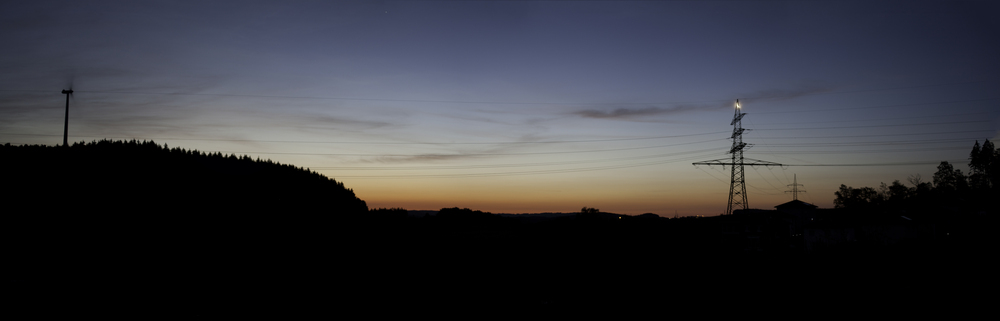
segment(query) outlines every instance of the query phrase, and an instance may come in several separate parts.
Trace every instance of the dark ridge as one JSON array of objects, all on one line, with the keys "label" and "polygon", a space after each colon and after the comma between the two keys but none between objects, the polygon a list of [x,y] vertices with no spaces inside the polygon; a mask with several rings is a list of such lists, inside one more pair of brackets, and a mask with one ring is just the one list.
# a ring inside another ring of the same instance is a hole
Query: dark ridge
[{"label": "dark ridge", "polygon": [[30,145],[24,146],[0,145],[0,165],[3,170],[3,209],[0,220],[5,268],[2,285],[16,300],[10,302],[26,315],[43,316],[74,315],[112,315],[124,317],[239,315],[239,305],[263,298],[277,302],[289,284],[324,283],[320,270],[335,274],[336,253],[344,253],[351,241],[364,234],[355,230],[352,223],[367,213],[367,204],[339,182],[309,170],[268,160],[162,146],[150,141],[114,141],[104,140],[61,147]]},{"label": "dark ridge", "polygon": [[227,155],[160,146],[151,141],[118,141],[102,140],[88,143],[76,143],[67,148],[35,145],[15,146],[8,145],[0,146],[0,163],[5,172],[5,183],[13,192],[11,196],[27,206],[16,210],[17,214],[39,213],[62,214],[95,212],[101,214],[168,214],[177,215],[199,213],[228,214],[288,214],[292,213],[359,214],[367,211],[367,205],[341,183],[307,169],[246,156]]}]

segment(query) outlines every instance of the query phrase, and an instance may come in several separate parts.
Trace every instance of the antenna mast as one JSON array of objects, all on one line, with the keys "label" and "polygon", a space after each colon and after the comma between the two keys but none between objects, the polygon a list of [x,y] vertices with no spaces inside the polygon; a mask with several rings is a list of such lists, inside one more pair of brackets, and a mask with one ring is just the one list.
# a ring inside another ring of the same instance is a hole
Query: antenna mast
[{"label": "antenna mast", "polygon": [[691,163],[694,165],[731,165],[731,183],[729,196],[729,200],[725,214],[732,214],[733,210],[741,208],[748,209],[748,205],[744,173],[744,165],[755,166],[782,166],[782,164],[754,159],[744,158],[743,152],[751,146],[742,141],[742,134],[746,129],[742,128],[741,124],[741,120],[747,113],[741,113],[741,105],[737,99],[733,119],[731,123],[734,126],[732,136],[732,146],[728,153],[732,154],[730,162],[724,162],[728,159],[721,159]]},{"label": "antenna mast", "polygon": [[63,146],[68,148],[68,111],[70,95],[72,95],[73,91],[72,88],[68,90],[62,90],[62,94],[66,94],[66,106],[65,110],[64,129]]}]

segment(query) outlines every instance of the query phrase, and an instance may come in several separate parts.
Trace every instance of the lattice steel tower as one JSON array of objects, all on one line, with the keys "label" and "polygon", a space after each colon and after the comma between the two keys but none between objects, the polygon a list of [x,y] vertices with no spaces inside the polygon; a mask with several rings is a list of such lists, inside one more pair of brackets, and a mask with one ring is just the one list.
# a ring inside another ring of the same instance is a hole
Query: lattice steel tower
[{"label": "lattice steel tower", "polygon": [[800,186],[805,186],[797,183],[797,174],[796,174],[794,175],[793,176],[793,184],[789,184],[785,186],[791,186],[793,190],[789,191],[785,191],[786,193],[790,193],[789,192],[793,194],[793,200],[798,200],[797,195],[801,192],[805,192],[807,191],[802,191],[797,188]]},{"label": "lattice steel tower", "polygon": [[739,101],[737,98],[733,121],[730,124],[734,126],[732,136],[732,146],[729,152],[732,156],[731,177],[731,183],[727,213],[731,214],[733,209],[742,206],[745,210],[748,206],[744,173],[744,157],[743,155],[744,149],[748,145],[742,141],[742,134],[745,129],[741,127],[741,120],[746,114],[741,112]]},{"label": "lattice steel tower", "polygon": [[733,127],[731,148],[728,153],[732,154],[730,162],[724,162],[726,159],[713,160],[693,163],[693,165],[731,165],[731,183],[728,204],[726,214],[732,214],[733,210],[741,208],[748,209],[748,205],[744,172],[744,165],[755,166],[781,166],[781,164],[766,161],[744,158],[743,152],[751,146],[743,142],[742,138],[742,134],[746,129],[742,128],[741,124],[741,120],[747,113],[741,113],[741,105],[737,99],[734,117],[731,123]]}]

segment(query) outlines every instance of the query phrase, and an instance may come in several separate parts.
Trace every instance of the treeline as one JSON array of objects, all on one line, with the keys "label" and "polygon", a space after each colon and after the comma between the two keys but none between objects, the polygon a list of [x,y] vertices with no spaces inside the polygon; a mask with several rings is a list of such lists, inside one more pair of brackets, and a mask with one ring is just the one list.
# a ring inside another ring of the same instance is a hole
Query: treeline
[{"label": "treeline", "polygon": [[0,165],[4,172],[4,181],[14,198],[26,205],[14,211],[24,213],[64,210],[70,212],[95,211],[99,213],[130,213],[137,214],[170,212],[176,214],[199,212],[220,214],[238,212],[258,212],[289,213],[297,211],[338,214],[359,214],[367,211],[367,205],[341,183],[310,170],[280,163],[231,154],[211,153],[159,145],[152,141],[122,141],[103,140],[87,143],[76,143],[69,147],[30,145],[14,146],[9,144],[0,146]]},{"label": "treeline", "polygon": [[66,310],[75,315],[100,314],[193,316],[208,312],[225,313],[254,298],[268,297],[268,303],[281,299],[268,295],[293,291],[285,284],[315,284],[324,282],[320,276],[338,269],[333,252],[343,257],[361,257],[348,246],[363,236],[351,223],[367,215],[368,205],[340,182],[310,170],[267,160],[158,145],[151,141],[119,141],[103,140],[69,146],[0,145],[0,166],[5,190],[0,226],[8,272],[4,286],[21,299],[13,303],[34,314],[44,315]]},{"label": "treeline", "polygon": [[889,184],[883,183],[877,188],[867,187],[855,188],[842,184],[835,194],[834,207],[860,212],[903,213],[937,215],[960,213],[997,213],[996,207],[993,201],[1000,198],[1000,150],[996,150],[992,142],[987,139],[981,147],[977,140],[970,153],[969,160],[969,173],[965,174],[946,161],[940,163],[931,181],[926,181],[918,175],[911,176],[907,179],[909,187],[897,180]]},{"label": "treeline", "polygon": [[[367,223],[376,223],[383,240],[421,240],[420,247],[431,244],[445,248],[466,247],[482,247],[501,252],[517,249],[524,251],[529,247],[542,247],[555,246],[565,254],[582,255],[586,253],[616,256],[634,252],[653,251],[676,253],[692,251],[724,251],[717,242],[719,230],[710,219],[683,218],[667,219],[651,213],[639,215],[628,215],[603,212],[595,208],[584,207],[580,213],[557,216],[525,215],[499,215],[472,209],[455,207],[440,209],[437,213],[421,215],[408,215],[408,210],[401,208],[379,208],[370,210]],[[663,244],[685,244],[684,248],[663,248]],[[538,248],[532,248],[523,253],[545,251]]]}]

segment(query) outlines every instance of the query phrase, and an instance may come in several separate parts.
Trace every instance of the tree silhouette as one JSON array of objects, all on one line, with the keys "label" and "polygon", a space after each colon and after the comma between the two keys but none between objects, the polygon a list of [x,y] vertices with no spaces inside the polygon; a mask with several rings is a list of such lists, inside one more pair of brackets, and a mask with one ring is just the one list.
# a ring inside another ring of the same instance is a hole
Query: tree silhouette
[{"label": "tree silhouette", "polygon": [[911,190],[904,185],[898,180],[894,180],[891,185],[887,185],[884,183],[881,184],[879,193],[883,194],[883,199],[890,202],[900,202],[905,200],[911,196]]},{"label": "tree silhouette", "polygon": [[852,208],[856,209],[865,208],[867,209],[882,202],[882,196],[872,187],[853,188],[842,184],[839,189],[835,194],[836,197],[834,201],[835,208]]},{"label": "tree silhouette", "polygon": [[993,143],[986,139],[981,148],[977,140],[970,153],[969,162],[970,173],[969,178],[971,187],[978,190],[985,190],[1000,185],[1000,173],[997,169],[1000,165],[1000,151],[995,150]]},{"label": "tree silhouette", "polygon": [[869,187],[855,188],[843,185],[836,191],[834,203],[836,208],[855,209],[866,211],[874,210],[885,213],[924,213],[932,216],[941,215],[953,215],[957,213],[983,213],[996,211],[992,201],[1000,197],[1000,182],[995,178],[1000,172],[997,168],[1000,164],[1000,153],[989,140],[980,145],[977,140],[970,153],[970,171],[968,177],[945,160],[939,164],[931,182],[924,182],[919,175],[911,175],[908,180],[912,187],[906,187],[897,180],[890,185],[882,183],[877,190]]},{"label": "tree silhouette", "polygon": [[968,189],[967,178],[962,174],[961,170],[955,169],[947,161],[943,161],[938,165],[937,170],[933,176],[934,188],[941,193],[952,193],[964,191]]}]

